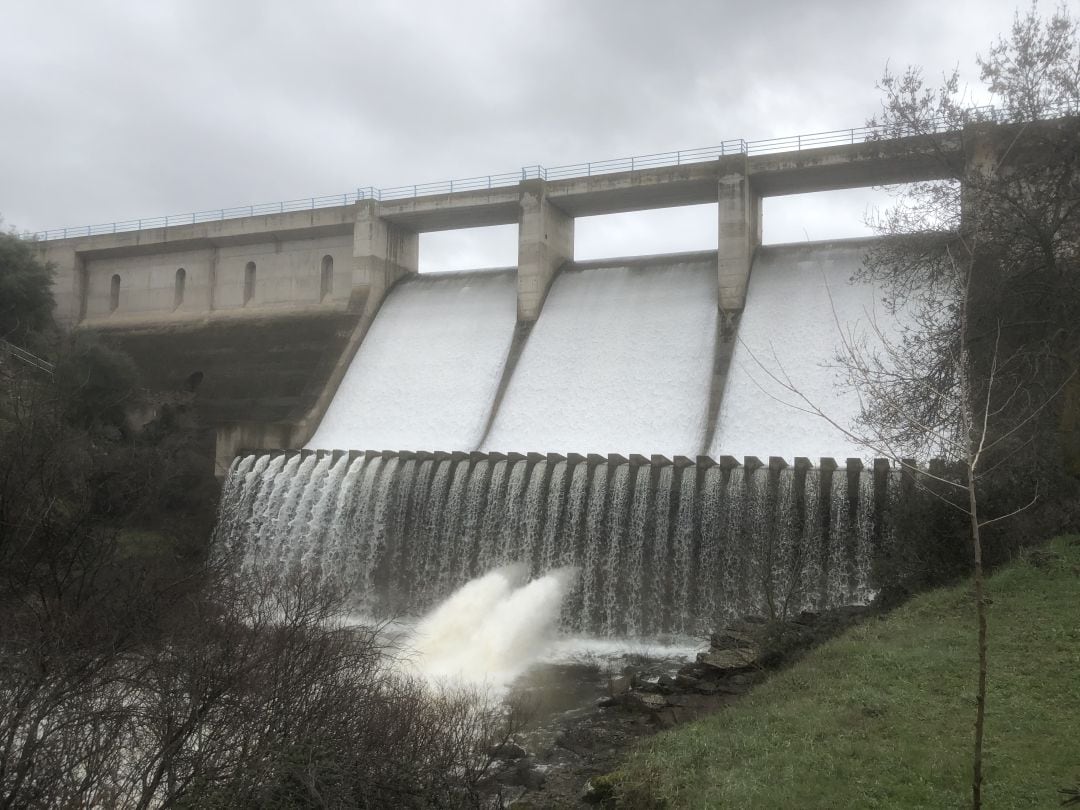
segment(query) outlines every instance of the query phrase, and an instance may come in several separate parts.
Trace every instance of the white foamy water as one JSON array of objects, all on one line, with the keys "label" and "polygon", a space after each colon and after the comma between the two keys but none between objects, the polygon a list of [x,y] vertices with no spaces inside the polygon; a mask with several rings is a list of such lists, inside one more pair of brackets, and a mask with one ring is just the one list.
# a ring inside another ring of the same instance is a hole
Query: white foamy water
[{"label": "white foamy water", "polygon": [[581,448],[594,453],[697,454],[704,436],[712,371],[717,311],[717,274],[715,257],[691,256],[682,261],[647,262],[568,270],[557,276],[523,352],[484,447],[500,451],[573,451]]},{"label": "white foamy water", "polygon": [[401,283],[388,295],[350,366],[308,449],[364,448],[473,450],[481,439],[511,342],[516,318],[516,277],[511,271],[417,276]]},{"label": "white foamy water", "polygon": [[785,403],[807,407],[795,396],[768,376],[789,377],[793,385],[821,410],[848,428],[859,412],[858,394],[844,384],[843,372],[833,367],[844,334],[867,334],[872,318],[885,333],[893,331],[896,322],[880,304],[880,294],[872,285],[850,283],[867,250],[867,240],[761,247],[757,254],[720,409],[719,421],[709,455],[755,456],[860,457],[873,455],[820,417],[799,411]]},{"label": "white foamy water", "polygon": [[523,566],[507,566],[473,580],[452,595],[417,624],[409,644],[415,652],[410,664],[431,681],[500,687],[507,685],[545,654],[555,637],[562,602],[575,577],[574,569],[557,569],[524,584],[527,569]]}]

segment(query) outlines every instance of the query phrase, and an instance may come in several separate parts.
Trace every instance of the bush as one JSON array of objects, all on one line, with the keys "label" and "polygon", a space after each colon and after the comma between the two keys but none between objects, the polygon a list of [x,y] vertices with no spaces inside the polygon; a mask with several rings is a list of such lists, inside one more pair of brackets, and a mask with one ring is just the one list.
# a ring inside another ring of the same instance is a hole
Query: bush
[{"label": "bush", "polygon": [[[338,596],[296,579],[277,586],[239,574],[228,556],[178,552],[206,547],[209,525],[201,535],[172,518],[177,504],[190,505],[174,482],[186,467],[195,430],[182,404],[163,410],[155,426],[129,436],[90,410],[73,410],[69,379],[96,380],[95,386],[76,388],[74,400],[123,402],[103,381],[116,378],[127,391],[135,389],[120,360],[97,346],[68,358],[64,374],[16,373],[0,391],[0,620],[5,630],[0,646],[0,807],[447,807],[479,805],[492,761],[487,752],[504,737],[501,709],[471,693],[434,692],[398,671],[395,647],[379,631],[340,625]],[[95,368],[118,370],[116,377],[88,371],[79,358]]]},{"label": "bush", "polygon": [[54,300],[52,290],[53,269],[36,258],[32,244],[11,233],[0,232],[0,337],[30,350],[40,350],[43,336],[52,331]]}]

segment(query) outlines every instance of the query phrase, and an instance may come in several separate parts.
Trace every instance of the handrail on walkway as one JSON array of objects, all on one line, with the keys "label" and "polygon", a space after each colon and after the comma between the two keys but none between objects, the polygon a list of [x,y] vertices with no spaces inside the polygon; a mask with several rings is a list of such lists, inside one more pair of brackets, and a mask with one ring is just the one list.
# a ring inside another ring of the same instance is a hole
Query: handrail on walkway
[{"label": "handrail on walkway", "polygon": [[[519,171],[385,188],[369,186],[339,194],[108,223],[53,229],[27,234],[29,238],[42,241],[118,233],[164,227],[195,224],[261,215],[276,214],[342,206],[368,200],[390,201],[431,195],[512,187],[527,179],[557,180],[706,162],[730,155],[755,155],[863,143],[901,135],[933,134],[957,130],[954,119],[936,118],[924,122],[916,129],[904,134],[883,126],[868,126],[749,141],[738,139],[726,140],[715,146],[548,167],[537,164],[522,167]],[[982,122],[999,123],[1010,118],[992,105],[968,109],[963,116],[964,123]],[[1077,110],[1071,108],[1049,110],[1050,115],[1075,115]]]},{"label": "handrail on walkway", "polygon": [[17,346],[0,337],[0,348],[8,352],[17,359],[26,364],[52,375],[55,369],[54,364],[34,355],[30,352]]}]

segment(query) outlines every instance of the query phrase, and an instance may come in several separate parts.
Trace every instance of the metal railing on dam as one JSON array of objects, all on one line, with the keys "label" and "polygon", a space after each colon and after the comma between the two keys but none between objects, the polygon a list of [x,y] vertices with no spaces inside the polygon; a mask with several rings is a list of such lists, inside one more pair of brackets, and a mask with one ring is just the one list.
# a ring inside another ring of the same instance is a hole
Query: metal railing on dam
[{"label": "metal railing on dam", "polygon": [[20,362],[49,374],[53,374],[55,369],[55,365],[20,347],[13,344],[0,337],[0,352],[8,354]]},{"label": "metal railing on dam", "polygon": [[[898,136],[894,129],[869,125],[858,127],[755,140],[729,139],[712,146],[548,167],[538,164],[525,165],[518,171],[383,188],[368,186],[343,193],[171,215],[45,230],[26,234],[34,240],[52,240],[118,233],[173,226],[188,225],[246,217],[344,206],[366,200],[389,201],[441,194],[507,188],[529,179],[558,180],[707,162],[731,155],[753,155],[799,151],[824,147],[854,145]],[[991,105],[967,110],[962,122],[1000,123],[1014,119]],[[922,135],[958,131],[953,119],[937,118],[922,122],[908,134]],[[1077,114],[1075,109],[1060,110],[1047,111],[1052,116]]]}]

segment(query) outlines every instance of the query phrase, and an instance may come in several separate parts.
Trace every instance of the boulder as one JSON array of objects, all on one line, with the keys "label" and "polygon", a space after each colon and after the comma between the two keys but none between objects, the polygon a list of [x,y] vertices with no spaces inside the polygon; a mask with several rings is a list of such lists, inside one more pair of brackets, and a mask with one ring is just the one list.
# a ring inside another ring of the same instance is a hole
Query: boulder
[{"label": "boulder", "polygon": [[613,676],[609,681],[609,693],[612,697],[616,697],[630,691],[633,681],[632,676],[628,675]]},{"label": "boulder", "polygon": [[756,646],[756,640],[751,634],[738,630],[729,627],[714,633],[710,637],[710,649],[719,650],[748,649]]},{"label": "boulder", "polygon": [[680,671],[674,678],[674,685],[677,690],[682,691],[686,691],[697,690],[703,682],[701,678]]},{"label": "boulder", "polygon": [[658,681],[642,680],[635,684],[633,692],[638,693],[646,693],[655,694],[661,692],[661,688],[659,685]]},{"label": "boulder", "polygon": [[517,760],[527,756],[527,751],[519,745],[508,741],[494,747],[489,751],[489,756],[495,759],[499,759],[509,761]]},{"label": "boulder", "polygon": [[528,759],[520,759],[505,768],[496,778],[501,784],[513,787],[522,787],[528,790],[538,790],[542,788],[546,780],[545,774],[536,767],[535,763]]},{"label": "boulder", "polygon": [[656,711],[667,707],[667,700],[663,695],[651,693],[632,692],[630,696],[632,704],[650,711]]},{"label": "boulder", "polygon": [[707,652],[700,653],[697,658],[698,663],[703,664],[725,673],[743,670],[758,666],[760,653],[756,647],[729,649],[712,649]]},{"label": "boulder", "polygon": [[582,801],[589,804],[598,804],[614,797],[614,784],[611,778],[605,775],[593,778],[588,781],[585,786],[581,798]]},{"label": "boulder", "polygon": [[668,674],[661,674],[656,683],[658,689],[661,694],[670,694],[677,691],[677,680]]}]

